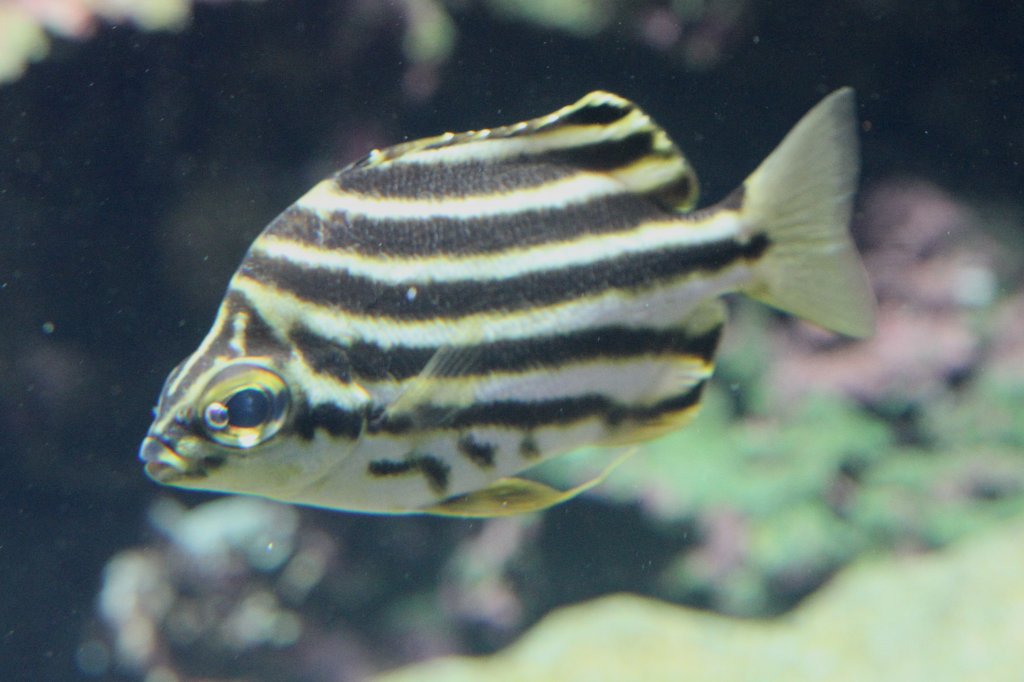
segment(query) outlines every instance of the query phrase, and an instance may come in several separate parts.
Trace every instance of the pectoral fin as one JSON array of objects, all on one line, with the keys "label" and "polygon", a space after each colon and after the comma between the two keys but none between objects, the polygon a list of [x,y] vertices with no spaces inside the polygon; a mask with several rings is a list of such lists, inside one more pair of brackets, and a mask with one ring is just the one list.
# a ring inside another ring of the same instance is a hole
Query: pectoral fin
[{"label": "pectoral fin", "polygon": [[[474,401],[473,382],[445,382],[437,379],[457,377],[470,373],[479,356],[479,349],[475,347],[444,347],[439,349],[416,377],[406,382],[401,391],[386,408],[380,419],[386,421],[404,417],[412,419],[416,430],[427,430],[444,426],[448,418],[458,410]],[[423,410],[423,406],[431,406],[430,410]]]}]

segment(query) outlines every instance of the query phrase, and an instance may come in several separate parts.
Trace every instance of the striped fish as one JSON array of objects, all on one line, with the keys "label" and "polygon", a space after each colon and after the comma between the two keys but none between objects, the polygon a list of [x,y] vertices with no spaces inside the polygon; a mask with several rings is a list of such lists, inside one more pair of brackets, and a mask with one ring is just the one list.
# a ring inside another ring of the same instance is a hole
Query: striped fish
[{"label": "striped fish", "polygon": [[667,134],[632,102],[600,90],[547,116],[503,127],[434,137],[375,151],[315,186],[271,223],[255,241],[234,275],[206,340],[168,376],[140,453],[148,475],[158,482],[186,488],[253,494],[293,503],[364,512],[490,516],[540,509],[569,498],[595,481],[564,492],[513,475],[550,458],[584,446],[635,444],[680,427],[695,415],[710,376],[725,315],[722,295],[737,291],[841,334],[864,337],[873,329],[874,299],[847,229],[858,169],[853,92],[842,88],[819,103],[745,182],[716,206],[694,211],[699,188],[694,171]]}]

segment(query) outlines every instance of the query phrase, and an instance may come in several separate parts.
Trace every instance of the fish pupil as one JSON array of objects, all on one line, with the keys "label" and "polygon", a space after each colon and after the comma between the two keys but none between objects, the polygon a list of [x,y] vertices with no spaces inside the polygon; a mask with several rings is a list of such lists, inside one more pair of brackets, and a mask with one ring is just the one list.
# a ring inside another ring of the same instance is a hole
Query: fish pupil
[{"label": "fish pupil", "polygon": [[253,388],[237,391],[226,403],[230,424],[236,427],[249,428],[258,426],[269,420],[271,407],[269,398],[264,391]]}]

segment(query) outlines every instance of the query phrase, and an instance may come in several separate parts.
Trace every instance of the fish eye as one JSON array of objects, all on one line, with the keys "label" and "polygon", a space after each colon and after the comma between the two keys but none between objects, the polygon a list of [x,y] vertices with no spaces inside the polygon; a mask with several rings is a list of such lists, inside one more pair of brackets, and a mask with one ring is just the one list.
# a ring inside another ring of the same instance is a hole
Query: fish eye
[{"label": "fish eye", "polygon": [[286,420],[289,403],[289,394],[285,382],[279,375],[263,366],[246,362],[231,365],[217,373],[210,381],[200,400],[197,412],[201,417],[202,425],[207,435],[218,443],[229,447],[248,448],[261,444],[276,435]]},{"label": "fish eye", "polygon": [[226,404],[228,420],[228,424],[242,428],[253,428],[267,421],[270,416],[271,404],[271,397],[264,391],[254,388],[245,388],[233,394]]},{"label": "fish eye", "polygon": [[220,402],[212,402],[205,407],[204,414],[204,424],[208,429],[218,431],[227,427],[229,423],[229,416],[227,406]]}]

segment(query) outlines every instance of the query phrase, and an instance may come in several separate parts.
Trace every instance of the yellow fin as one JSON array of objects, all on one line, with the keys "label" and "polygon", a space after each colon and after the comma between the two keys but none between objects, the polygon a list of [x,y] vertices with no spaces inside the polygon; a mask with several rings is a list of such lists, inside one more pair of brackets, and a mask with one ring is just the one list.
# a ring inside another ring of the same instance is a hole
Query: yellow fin
[{"label": "yellow fin", "polygon": [[642,443],[649,441],[680,429],[692,421],[699,411],[700,402],[691,407],[681,411],[669,413],[656,421],[651,422],[620,432],[614,433],[607,437],[600,440],[598,444],[602,446],[618,446]]},{"label": "yellow fin", "polygon": [[561,491],[540,482],[516,477],[505,477],[480,490],[455,496],[435,505],[423,508],[421,512],[426,514],[460,518],[483,518],[509,516],[540,511],[569,500],[602,483],[612,471],[633,455],[639,448],[633,447],[614,459],[594,477],[568,490]]},{"label": "yellow fin", "polygon": [[855,338],[870,335],[874,329],[875,299],[867,276],[848,231],[859,166],[853,90],[843,87],[825,98],[798,122],[791,132],[744,183],[741,216],[750,231],[764,230],[771,244],[758,268],[756,280],[744,293],[760,301],[826,328]]}]

